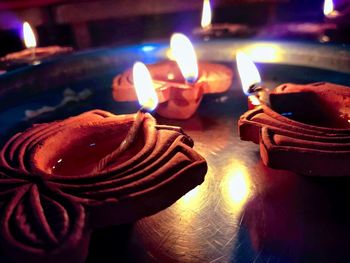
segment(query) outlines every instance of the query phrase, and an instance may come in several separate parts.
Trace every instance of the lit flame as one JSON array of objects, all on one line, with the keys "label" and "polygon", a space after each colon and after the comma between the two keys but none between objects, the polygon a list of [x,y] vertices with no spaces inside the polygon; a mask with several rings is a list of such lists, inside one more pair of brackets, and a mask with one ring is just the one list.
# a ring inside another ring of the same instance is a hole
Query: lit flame
[{"label": "lit flame", "polygon": [[198,70],[197,57],[193,46],[190,40],[184,35],[179,33],[174,33],[171,38],[170,45],[172,54],[178,65],[183,76],[187,82],[193,83],[197,80],[198,76]]},{"label": "lit flame", "polygon": [[141,106],[150,111],[154,110],[157,107],[158,103],[158,99],[153,83],[150,73],[145,65],[141,62],[136,62],[133,67],[133,80],[135,89],[138,100]]},{"label": "lit flame", "polygon": [[325,0],[324,3],[323,12],[325,16],[328,16],[332,14],[334,10],[334,5],[332,0]]},{"label": "lit flame", "polygon": [[240,51],[238,51],[236,57],[237,68],[239,73],[244,93],[248,95],[249,93],[249,88],[253,85],[258,84],[261,82],[261,78],[259,72],[257,68],[251,59],[244,53]]},{"label": "lit flame", "polygon": [[211,9],[210,0],[204,0],[203,3],[202,15],[201,22],[201,26],[202,28],[206,28],[210,27],[212,18],[212,14]]},{"label": "lit flame", "polygon": [[37,45],[36,38],[34,33],[29,23],[28,22],[24,22],[23,25],[23,33],[24,41],[26,48],[35,48]]}]

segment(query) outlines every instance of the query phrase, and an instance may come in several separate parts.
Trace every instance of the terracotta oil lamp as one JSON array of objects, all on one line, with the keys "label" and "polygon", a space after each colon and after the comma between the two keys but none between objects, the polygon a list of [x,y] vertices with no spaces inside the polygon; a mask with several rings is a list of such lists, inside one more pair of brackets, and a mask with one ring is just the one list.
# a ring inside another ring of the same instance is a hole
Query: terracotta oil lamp
[{"label": "terracotta oil lamp", "polygon": [[203,4],[201,22],[201,27],[193,29],[193,34],[202,38],[205,40],[216,38],[222,38],[243,37],[247,37],[253,35],[256,31],[246,25],[241,24],[223,23],[218,23],[212,24],[212,10],[210,0],[203,0]]},{"label": "terracotta oil lamp", "polygon": [[332,0],[325,0],[324,5],[324,9],[325,21],[329,23],[332,23],[336,24],[338,28],[350,28],[350,7],[348,3],[347,6],[342,7],[341,10],[335,10],[334,4]]},{"label": "terracotta oil lamp", "polygon": [[[290,84],[283,84],[271,91],[262,87],[259,78],[256,74],[258,72],[256,68],[243,67],[255,63],[245,61],[246,56],[237,56],[238,67],[242,80],[242,85],[246,93],[249,93],[248,102],[250,110],[241,116],[238,125],[241,139],[260,144],[260,155],[265,165],[278,169],[284,169],[307,175],[318,176],[350,176],[350,171],[349,163],[350,159],[350,88],[330,83],[316,83],[304,85]],[[249,83],[249,75],[254,76]]]},{"label": "terracotta oil lamp", "polygon": [[[196,54],[190,40],[182,34],[174,34],[171,39],[171,48],[172,54],[176,62],[172,61],[165,61],[147,66],[154,81],[154,88],[158,95],[160,103],[156,110],[158,114],[166,118],[175,119],[188,119],[195,113],[202,99],[204,94],[222,93],[227,91],[231,85],[232,81],[232,71],[227,67],[219,64],[205,63],[200,62],[198,65]],[[113,96],[116,101],[132,101],[136,100],[136,95],[133,86],[134,86],[132,74],[132,70],[128,70],[117,76],[113,81]]]},{"label": "terracotta oil lamp", "polygon": [[8,54],[0,59],[1,67],[5,69],[10,69],[19,67],[25,65],[34,65],[39,64],[44,59],[55,56],[71,52],[74,50],[70,47],[53,46],[43,47],[37,47],[37,43],[36,36],[33,30],[28,22],[23,22],[23,35],[24,43],[27,48],[21,51]]},{"label": "terracotta oil lamp", "polygon": [[[323,9],[323,13],[325,18],[324,22],[298,22],[282,23],[269,26],[265,28],[259,33],[259,37],[268,38],[300,38],[305,39],[316,40],[322,42],[328,42],[331,40],[330,33],[337,30],[338,27],[334,17],[338,16],[338,12],[334,11],[333,6],[332,0],[325,0]],[[299,6],[302,8],[302,5]],[[329,19],[332,17],[333,19]]]},{"label": "terracotta oil lamp", "polygon": [[101,110],[94,110],[60,121],[36,125],[21,133],[14,135],[5,145],[0,152],[0,203],[2,207],[2,218],[0,226],[1,242],[4,254],[13,262],[69,262],[85,262],[88,251],[90,234],[95,228],[131,222],[159,211],[169,206],[190,190],[203,182],[207,169],[206,161],[193,149],[193,140],[178,127],[158,125],[153,117],[146,112],[156,107],[157,98],[152,85],[150,76],[144,65],[135,64],[136,87],[142,82],[142,93],[146,96],[139,99],[143,106],[137,114],[117,115]]}]

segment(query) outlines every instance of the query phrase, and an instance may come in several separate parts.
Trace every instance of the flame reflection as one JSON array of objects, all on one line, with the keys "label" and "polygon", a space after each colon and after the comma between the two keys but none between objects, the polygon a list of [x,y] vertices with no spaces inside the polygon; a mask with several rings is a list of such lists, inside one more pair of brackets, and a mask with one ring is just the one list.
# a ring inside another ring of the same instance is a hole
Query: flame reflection
[{"label": "flame reflection", "polygon": [[281,60],[282,55],[282,51],[280,47],[276,44],[260,43],[256,44],[253,44],[246,47],[241,50],[247,55],[252,59],[252,60],[256,62],[269,63],[277,62]]},{"label": "flame reflection", "polygon": [[197,187],[193,189],[183,196],[179,201],[180,206],[184,209],[188,208],[192,208],[196,207],[200,203],[201,191],[200,186],[197,186]]},{"label": "flame reflection", "polygon": [[191,225],[186,225],[192,222],[195,218],[199,216],[202,210],[205,209],[207,203],[210,198],[209,181],[210,181],[209,174],[207,174],[205,181],[200,185],[196,187],[187,193],[183,196],[175,203],[174,207],[177,215],[181,215],[181,217],[184,221],[183,222],[185,225],[183,226],[184,228],[191,227]]},{"label": "flame reflection", "polygon": [[228,166],[225,170],[227,171],[225,176],[222,181],[222,186],[221,186],[223,198],[227,204],[231,212],[239,213],[246,203],[251,193],[252,187],[252,183],[247,169],[242,163],[234,162]]}]

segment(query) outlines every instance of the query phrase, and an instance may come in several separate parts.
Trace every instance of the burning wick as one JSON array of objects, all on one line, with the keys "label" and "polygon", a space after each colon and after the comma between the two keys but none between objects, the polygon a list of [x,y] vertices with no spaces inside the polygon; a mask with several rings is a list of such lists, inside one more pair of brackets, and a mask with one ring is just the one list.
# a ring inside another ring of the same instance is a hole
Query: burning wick
[{"label": "burning wick", "polygon": [[30,50],[31,50],[32,58],[34,61],[36,56],[36,51],[37,43],[35,35],[33,30],[28,22],[24,22],[23,25],[23,33],[24,43],[27,49]]},{"label": "burning wick", "polygon": [[250,106],[258,106],[262,104],[268,105],[270,104],[269,93],[269,89],[265,87],[261,80],[259,72],[256,66],[252,60],[242,51],[238,51],[236,55],[236,60],[238,72],[240,77],[243,91],[247,95],[249,95],[249,100],[251,104]]},{"label": "burning wick", "polygon": [[141,62],[136,62],[133,67],[133,79],[137,97],[141,107],[137,112],[133,123],[125,138],[116,150],[106,156],[100,161],[98,165],[93,172],[99,172],[105,169],[112,163],[124,152],[131,146],[135,139],[145,118],[145,114],[152,111],[157,107],[158,103],[158,99],[153,83],[150,73],[145,65]]}]

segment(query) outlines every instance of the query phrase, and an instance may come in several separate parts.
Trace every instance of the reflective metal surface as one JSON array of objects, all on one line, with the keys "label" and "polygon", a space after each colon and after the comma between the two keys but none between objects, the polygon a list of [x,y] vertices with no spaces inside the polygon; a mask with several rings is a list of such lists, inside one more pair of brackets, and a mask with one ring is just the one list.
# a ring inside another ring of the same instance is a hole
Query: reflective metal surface
[{"label": "reflective metal surface", "polygon": [[[88,262],[347,262],[350,258],[347,250],[350,245],[348,237],[350,233],[350,214],[347,207],[350,196],[350,178],[311,178],[284,171],[273,170],[264,166],[260,159],[258,145],[241,141],[238,136],[237,127],[237,120],[247,108],[247,101],[235,76],[232,88],[227,94],[205,97],[195,117],[185,121],[177,121],[167,120],[156,116],[160,123],[179,125],[195,140],[195,147],[207,160],[209,169],[204,183],[187,194],[170,207],[157,214],[141,220],[132,225],[124,225],[97,231],[93,234]],[[62,81],[47,87],[42,82],[38,82],[46,92],[33,91],[33,95],[27,99],[26,104],[21,103],[11,102],[15,107],[0,107],[0,124],[1,142],[5,141],[11,134],[34,123],[63,118],[96,107],[119,113],[135,112],[138,106],[134,103],[115,103],[111,97],[111,85],[113,76],[133,63],[135,59],[141,59],[146,62],[153,61],[167,53],[164,47],[156,48],[148,55],[139,50],[144,47],[140,46],[133,49],[117,51],[101,51],[80,57],[82,66],[72,58],[71,64],[66,61],[49,64],[26,72],[15,72],[10,76],[0,77],[0,87],[6,84],[13,85],[19,81],[18,76],[24,76],[24,81],[41,71],[62,73],[63,69],[59,70],[57,65],[76,65],[72,72],[66,68],[66,75],[82,74],[79,79]],[[320,81],[327,81],[343,84],[350,83],[350,52],[341,47],[321,46],[317,54],[308,44],[291,45],[289,51],[297,56],[287,55],[294,61],[281,57],[258,65],[265,83],[269,88],[284,82],[306,83]],[[31,109],[54,103],[60,99],[62,89],[69,87],[78,90],[89,88],[94,89],[94,95],[88,101],[70,104],[64,109],[26,121],[22,120],[24,109]],[[232,42],[207,43],[199,47],[198,53],[209,60],[215,61],[220,60],[233,66],[232,56],[227,56],[228,52],[234,53],[238,43]],[[109,58],[108,63],[102,63],[107,54],[120,55],[120,60]],[[91,60],[91,55],[100,65],[100,70]],[[286,54],[288,50],[283,45],[278,48]],[[2,96],[14,96],[10,91]],[[110,68],[113,63],[118,66],[114,69]],[[88,64],[91,71],[85,71]],[[17,84],[17,89],[22,89],[21,85]],[[90,78],[86,72],[91,73]]]}]

